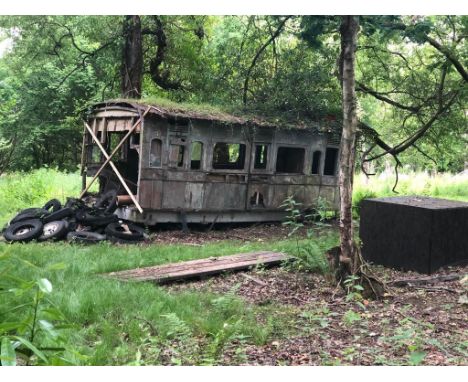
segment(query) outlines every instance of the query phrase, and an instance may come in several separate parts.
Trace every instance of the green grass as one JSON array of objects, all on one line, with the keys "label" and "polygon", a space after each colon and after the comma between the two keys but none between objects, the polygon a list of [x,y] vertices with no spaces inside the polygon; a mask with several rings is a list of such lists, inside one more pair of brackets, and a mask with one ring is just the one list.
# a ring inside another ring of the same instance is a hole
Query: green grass
[{"label": "green grass", "polygon": [[[78,364],[105,365],[118,365],[131,363],[148,364],[194,364],[215,363],[224,345],[234,340],[262,344],[281,331],[287,331],[287,325],[275,311],[281,311],[281,307],[255,307],[236,297],[234,293],[221,296],[194,290],[171,294],[166,287],[147,282],[127,283],[104,278],[99,274],[120,270],[194,259],[260,250],[274,250],[297,254],[298,244],[301,251],[300,267],[323,271],[323,252],[337,243],[337,233],[327,236],[315,237],[310,240],[294,240],[248,243],[227,241],[197,246],[178,245],[116,246],[107,243],[94,246],[77,246],[61,243],[0,244],[0,273],[28,280],[49,279],[55,287],[49,299],[74,327],[70,329],[64,329],[68,359]],[[47,168],[27,174],[13,174],[0,177],[0,222],[5,223],[20,209],[43,204],[52,197],[64,201],[65,197],[79,195],[80,179],[78,174],[65,174]],[[401,175],[399,190],[401,194],[420,194],[468,201],[468,178],[443,175],[432,178],[424,174]],[[393,195],[391,191],[393,178],[374,177],[366,184],[362,176],[357,175],[355,189],[355,203],[367,195],[378,196]],[[30,294],[17,295],[12,291],[0,291],[0,323],[21,317],[21,310],[7,313],[9,309],[30,299]],[[259,324],[258,317],[265,317]]]},{"label": "green grass", "polygon": [[369,198],[408,195],[420,195],[441,198],[464,201],[468,202],[468,175],[455,175],[447,173],[431,176],[427,173],[423,172],[411,172],[413,173],[400,174],[397,189],[398,195],[392,191],[395,181],[394,173],[384,173],[375,175],[368,178],[363,174],[357,174],[354,181],[353,200],[353,204],[357,209],[362,199]]},{"label": "green grass", "polygon": [[[11,173],[0,176],[0,227],[6,223],[19,211],[26,208],[35,207],[41,207],[49,200],[55,198],[64,203],[67,197],[78,197],[81,189],[81,177],[78,172],[74,173],[65,173],[52,169],[45,168],[26,173]],[[96,186],[92,185],[92,191],[96,191]]]},{"label": "green grass", "polygon": [[[242,338],[257,344],[264,343],[278,324],[260,325],[256,320],[257,309],[232,295],[218,296],[197,291],[174,293],[169,293],[166,287],[147,282],[121,282],[103,277],[99,274],[120,270],[186,260],[226,255],[257,250],[275,250],[295,253],[296,241],[288,240],[279,242],[245,244],[231,241],[209,244],[199,247],[180,245],[155,245],[140,247],[105,244],[93,246],[77,246],[61,243],[0,244],[1,269],[12,275],[28,280],[46,278],[51,281],[54,289],[49,299],[76,328],[66,330],[67,347],[85,355],[85,359],[77,358],[69,352],[68,357],[77,363],[97,365],[126,364],[135,361],[140,353],[145,353],[142,363],[161,363],[159,351],[168,347],[170,343],[178,338],[186,345],[200,343],[205,345],[196,351],[191,347],[180,351],[180,363],[216,363],[216,354],[223,345],[235,338]],[[30,295],[18,296],[2,293],[0,297],[0,322],[17,319],[17,312],[2,314],[14,306],[26,302]],[[336,236],[331,236],[318,242],[320,248],[324,249],[336,242]],[[149,333],[151,327],[156,333]]]}]

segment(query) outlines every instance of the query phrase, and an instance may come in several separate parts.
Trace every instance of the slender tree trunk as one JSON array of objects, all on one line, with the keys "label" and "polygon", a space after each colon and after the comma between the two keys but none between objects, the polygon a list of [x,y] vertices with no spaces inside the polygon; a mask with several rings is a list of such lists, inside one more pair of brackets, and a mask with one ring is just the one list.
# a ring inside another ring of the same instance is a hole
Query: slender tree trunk
[{"label": "slender tree trunk", "polygon": [[339,174],[340,198],[340,242],[341,254],[345,259],[347,258],[354,262],[352,212],[352,201],[353,179],[355,164],[356,137],[357,125],[355,84],[355,55],[359,22],[358,16],[343,16],[340,30],[341,36],[341,46],[340,69],[342,89],[343,125],[343,129],[341,141],[341,150]]},{"label": "slender tree trunk", "polygon": [[340,149],[341,147],[339,176],[340,196],[340,246],[330,249],[327,253],[331,268],[335,274],[335,280],[349,293],[351,285],[346,282],[350,275],[356,277],[352,284],[358,284],[363,288],[361,293],[364,298],[381,299],[385,292],[385,285],[372,272],[362,258],[359,246],[353,240],[352,211],[352,202],[353,180],[355,164],[356,138],[357,124],[355,82],[355,57],[359,20],[358,16],[343,16],[340,30],[341,36],[341,52],[339,62],[339,69],[342,88],[343,128]]},{"label": "slender tree trunk", "polygon": [[141,98],[143,63],[142,36],[141,23],[140,16],[131,16],[125,16],[123,27],[123,34],[125,41],[122,53],[121,80],[121,95],[125,98]]}]

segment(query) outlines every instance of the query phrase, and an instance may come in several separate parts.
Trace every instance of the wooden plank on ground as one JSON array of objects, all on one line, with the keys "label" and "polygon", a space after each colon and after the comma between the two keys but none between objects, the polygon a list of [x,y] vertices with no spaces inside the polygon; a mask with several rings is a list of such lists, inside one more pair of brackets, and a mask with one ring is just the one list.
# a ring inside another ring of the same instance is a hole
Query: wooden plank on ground
[{"label": "wooden plank on ground", "polygon": [[109,273],[104,276],[127,281],[154,281],[158,283],[166,283],[172,281],[182,280],[204,276],[217,274],[228,271],[234,271],[248,269],[257,265],[268,266],[273,266],[290,259],[291,257],[283,253],[277,252],[272,252],[263,251],[259,252],[245,253],[235,255],[209,258],[168,264]]}]

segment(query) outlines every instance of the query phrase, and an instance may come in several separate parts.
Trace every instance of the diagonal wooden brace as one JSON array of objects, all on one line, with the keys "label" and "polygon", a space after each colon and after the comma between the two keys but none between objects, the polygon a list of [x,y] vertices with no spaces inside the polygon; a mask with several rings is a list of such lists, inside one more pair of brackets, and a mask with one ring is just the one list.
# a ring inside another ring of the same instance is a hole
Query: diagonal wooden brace
[{"label": "diagonal wooden brace", "polygon": [[[120,173],[117,168],[111,160],[111,158],[107,153],[94,133],[88,124],[85,121],[85,126],[88,131],[107,160],[107,161],[113,170],[127,192],[140,213],[143,213],[143,209],[141,207],[133,194],[130,190]],[[80,198],[82,197],[81,195]]]},{"label": "diagonal wooden brace", "polygon": [[[106,160],[101,166],[94,176],[91,181],[85,188],[82,192],[80,196],[81,199],[86,193],[98,177],[105,167],[110,161],[111,159],[118,151],[123,144],[130,136],[141,122],[146,115],[151,109],[151,107],[148,107],[143,114],[131,128],[124,137],[114,149],[110,155]],[[83,165],[83,158],[85,157],[82,157],[82,167]],[[83,145],[83,149],[84,151],[84,147]]]}]

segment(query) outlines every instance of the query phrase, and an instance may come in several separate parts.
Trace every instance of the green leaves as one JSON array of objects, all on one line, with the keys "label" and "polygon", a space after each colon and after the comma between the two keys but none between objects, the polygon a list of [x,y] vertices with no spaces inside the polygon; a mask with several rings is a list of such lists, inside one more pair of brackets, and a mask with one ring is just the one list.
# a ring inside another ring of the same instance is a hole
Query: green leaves
[{"label": "green leaves", "polygon": [[[2,366],[16,366],[16,354],[21,355],[30,365],[50,365],[69,364],[74,362],[64,359],[64,353],[65,349],[64,344],[63,330],[73,328],[66,320],[65,316],[54,304],[49,297],[53,290],[52,283],[46,278],[41,278],[29,280],[16,276],[12,266],[11,273],[1,278],[1,286],[5,292],[5,307],[0,312],[0,318],[10,319],[0,322],[0,360]],[[31,269],[36,272],[56,270],[63,270],[66,266],[62,263],[53,264],[47,267],[40,267],[28,261],[14,258],[22,267]]]},{"label": "green leaves", "polygon": [[8,337],[4,337],[1,343],[0,353],[1,365],[4,366],[16,366],[16,354],[13,346],[12,343]]},{"label": "green leaves", "polygon": [[27,348],[32,351],[32,353],[36,355],[39,358],[47,364],[48,360],[44,353],[38,349],[35,345],[25,338],[24,337],[16,336],[12,336],[11,338],[15,339],[18,341]]},{"label": "green leaves", "polygon": [[37,281],[37,284],[42,292],[49,294],[52,292],[52,285],[48,279],[42,278]]},{"label": "green leaves", "polygon": [[59,335],[57,333],[54,329],[54,325],[48,321],[46,320],[39,320],[38,323],[41,329],[46,332],[50,337],[55,338]]},{"label": "green leaves", "polygon": [[348,310],[344,315],[343,317],[343,321],[346,325],[350,326],[354,324],[356,322],[361,320],[361,315],[358,313],[352,310]]},{"label": "green leaves", "polygon": [[413,351],[415,352],[411,352],[409,356],[409,364],[412,366],[417,366],[421,364],[424,360],[427,354],[425,352],[421,351]]}]

